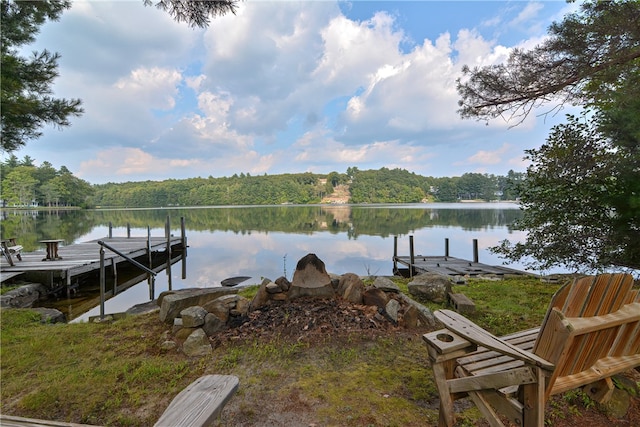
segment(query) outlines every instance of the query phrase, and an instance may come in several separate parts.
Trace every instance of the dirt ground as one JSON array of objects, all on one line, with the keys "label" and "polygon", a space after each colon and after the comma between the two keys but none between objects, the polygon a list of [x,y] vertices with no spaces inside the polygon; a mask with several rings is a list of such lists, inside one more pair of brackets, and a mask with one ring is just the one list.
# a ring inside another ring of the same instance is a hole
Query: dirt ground
[{"label": "dirt ground", "polygon": [[[375,307],[352,304],[340,299],[326,300],[303,298],[291,303],[263,309],[252,313],[247,321],[216,336],[214,340],[221,342],[242,339],[254,339],[258,337],[265,339],[279,337],[321,345],[328,335],[335,339],[345,338],[354,332],[374,337],[392,333],[403,333],[403,328],[390,322],[381,315]],[[547,406],[546,424],[559,427],[640,427],[640,397],[631,398],[629,409],[625,417],[617,418],[609,416],[604,408],[594,407],[588,409],[562,396],[554,396]],[[310,420],[314,419],[312,405],[307,408],[309,413],[304,414],[304,405],[298,406],[292,419],[286,419],[294,402],[272,402],[274,406],[269,409],[272,414],[280,413],[283,418],[272,422],[267,422],[263,425],[277,425],[281,422],[288,425],[303,426],[316,426]],[[640,372],[632,371],[626,375],[634,385],[640,383]],[[577,405],[579,409],[579,416],[572,415]],[[489,426],[487,422],[480,422],[479,426]],[[245,406],[252,402],[243,402]]]}]

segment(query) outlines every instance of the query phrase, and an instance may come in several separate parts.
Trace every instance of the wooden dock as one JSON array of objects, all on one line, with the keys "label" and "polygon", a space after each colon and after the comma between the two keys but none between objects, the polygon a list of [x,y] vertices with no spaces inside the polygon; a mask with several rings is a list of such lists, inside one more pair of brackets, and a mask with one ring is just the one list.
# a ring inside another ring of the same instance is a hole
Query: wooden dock
[{"label": "wooden dock", "polygon": [[394,247],[393,264],[394,274],[402,273],[402,269],[397,265],[402,265],[409,276],[412,276],[425,273],[435,273],[447,276],[466,276],[470,277],[488,275],[495,275],[499,276],[510,275],[530,275],[530,273],[502,266],[492,266],[478,262],[478,252],[477,239],[473,241],[474,260],[472,261],[449,256],[449,248],[448,239],[445,239],[445,255],[441,256],[432,256],[418,255],[414,254],[413,236],[410,236],[410,256],[398,256],[397,235],[394,239]]},{"label": "wooden dock", "polygon": [[501,266],[493,266],[453,257],[415,255],[412,263],[410,256],[394,256],[394,269],[397,269],[398,264],[404,265],[407,269],[413,268],[413,275],[428,273],[436,273],[448,276],[466,276],[497,275],[502,276],[506,274],[511,275],[524,275],[528,273],[517,270]]},{"label": "wooden dock", "polygon": [[[172,236],[168,238],[164,237],[111,237],[58,247],[59,259],[51,260],[45,260],[46,254],[45,250],[33,252],[23,252],[21,261],[14,258],[12,267],[4,257],[0,260],[1,277],[2,281],[21,275],[28,277],[44,277],[48,279],[46,284],[52,286],[56,283],[71,285],[74,279],[82,275],[100,270],[100,254],[101,246],[98,242],[103,242],[130,258],[148,257],[151,253],[177,250],[183,250],[184,238]],[[104,266],[115,269],[117,265],[127,261],[125,257],[119,255],[105,248],[104,257]]]}]

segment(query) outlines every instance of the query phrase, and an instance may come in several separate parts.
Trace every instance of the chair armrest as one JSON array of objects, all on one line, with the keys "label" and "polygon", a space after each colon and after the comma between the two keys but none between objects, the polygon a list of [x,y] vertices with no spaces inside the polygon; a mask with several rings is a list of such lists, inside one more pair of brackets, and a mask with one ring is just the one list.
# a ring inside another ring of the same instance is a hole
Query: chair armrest
[{"label": "chair armrest", "polygon": [[439,310],[434,312],[434,316],[448,329],[463,337],[469,341],[478,345],[522,361],[529,364],[534,365],[547,370],[553,370],[556,365],[534,354],[505,342],[459,314],[450,310]]}]

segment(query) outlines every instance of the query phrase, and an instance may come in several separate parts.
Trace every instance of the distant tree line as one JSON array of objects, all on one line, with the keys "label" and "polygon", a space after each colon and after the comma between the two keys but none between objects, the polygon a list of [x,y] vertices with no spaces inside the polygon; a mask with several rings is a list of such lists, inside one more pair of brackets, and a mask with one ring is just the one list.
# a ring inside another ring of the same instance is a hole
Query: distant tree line
[{"label": "distant tree line", "polygon": [[90,200],[94,193],[92,185],[86,181],[76,177],[63,165],[58,171],[49,162],[45,161],[38,168],[34,164],[34,159],[28,156],[19,161],[15,155],[11,155],[6,161],[1,163],[1,179],[0,206],[5,207],[34,207],[38,206],[59,207],[65,206],[90,207]]},{"label": "distant tree line", "polygon": [[1,198],[3,207],[64,206],[95,207],[166,207],[191,206],[312,204],[321,203],[324,197],[331,195],[337,186],[348,185],[351,195],[349,202],[354,204],[381,203],[456,202],[462,200],[514,200],[518,198],[517,186],[523,181],[524,174],[510,171],[507,176],[473,173],[466,173],[459,177],[446,177],[442,178],[426,177],[401,169],[360,170],[356,167],[349,167],[345,173],[332,172],[328,174],[307,173],[253,176],[243,173],[221,178],[198,178],[99,184],[93,185],[76,177],[63,165],[58,171],[47,161],[37,168],[33,159],[26,155],[21,161],[13,155],[2,163]]},{"label": "distant tree line", "polygon": [[525,174],[510,171],[507,176],[498,176],[489,174],[467,173],[459,177],[441,178],[426,177],[401,169],[359,170],[355,167],[349,167],[346,173],[313,174],[309,173],[252,176],[244,173],[230,177],[214,178],[194,178],[190,179],[99,184],[92,187],[95,192],[90,204],[97,206],[122,207],[196,206],[308,204],[321,203],[324,197],[332,194],[338,185],[348,185],[351,193],[349,203],[417,203],[429,201],[444,202],[456,202],[462,200],[515,200],[519,197],[517,188]]}]

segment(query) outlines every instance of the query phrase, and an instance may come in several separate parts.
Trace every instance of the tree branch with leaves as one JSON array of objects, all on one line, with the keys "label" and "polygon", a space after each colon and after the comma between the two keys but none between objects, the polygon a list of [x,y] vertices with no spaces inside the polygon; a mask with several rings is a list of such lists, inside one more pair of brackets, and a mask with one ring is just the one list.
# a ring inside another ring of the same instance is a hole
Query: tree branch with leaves
[{"label": "tree branch with leaves", "polygon": [[172,18],[178,22],[184,22],[193,27],[207,28],[210,22],[210,18],[213,18],[231,13],[235,14],[239,0],[161,0],[154,3],[154,0],[144,0],[144,5],[149,6],[154,5],[158,8],[168,13]]},{"label": "tree branch with leaves", "polygon": [[531,164],[519,189],[523,216],[512,227],[527,232],[526,241],[514,244],[507,240],[492,249],[510,261],[524,261],[529,267],[547,269],[563,265],[576,270],[599,270],[615,267],[640,268],[640,24],[640,1],[588,1],[581,4],[579,11],[568,15],[560,22],[551,25],[548,39],[530,51],[514,50],[506,63],[473,69],[465,67],[463,76],[458,82],[461,117],[488,120],[499,117],[519,124],[535,109],[551,103],[551,111],[568,103],[585,108],[582,117],[568,116],[566,123],[554,127],[546,141],[539,149],[525,150]]},{"label": "tree branch with leaves", "polygon": [[1,58],[0,77],[1,95],[0,102],[2,106],[0,110],[1,147],[3,151],[12,152],[25,145],[27,141],[38,138],[42,135],[41,128],[48,124],[61,128],[71,124],[70,117],[82,115],[82,111],[80,99],[62,99],[53,97],[52,83],[58,76],[58,66],[59,54],[47,51],[35,52],[29,59],[18,55],[18,47],[28,44],[34,41],[40,27],[48,20],[58,20],[63,11],[71,6],[70,1],[39,1],[27,2],[1,0],[0,5],[0,16],[2,27],[0,34],[1,46]]},{"label": "tree branch with leaves", "polygon": [[551,112],[566,103],[574,105],[598,102],[608,99],[617,88],[617,77],[630,66],[637,66],[640,56],[640,8],[637,1],[614,1],[584,3],[580,11],[566,16],[561,23],[554,23],[549,29],[549,38],[540,45],[531,50],[514,49],[505,64],[471,68],[463,67],[463,77],[457,80],[457,89],[461,97],[459,113],[463,118],[475,118],[479,120],[489,120],[499,117],[519,124],[536,108],[557,101]]}]

